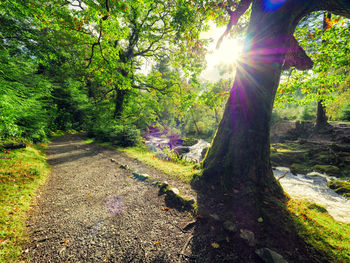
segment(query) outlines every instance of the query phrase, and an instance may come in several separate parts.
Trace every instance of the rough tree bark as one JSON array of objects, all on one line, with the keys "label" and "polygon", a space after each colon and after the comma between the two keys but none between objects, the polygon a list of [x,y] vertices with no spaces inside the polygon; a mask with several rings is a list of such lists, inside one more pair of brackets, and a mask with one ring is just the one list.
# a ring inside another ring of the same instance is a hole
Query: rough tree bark
[{"label": "rough tree bark", "polygon": [[[286,226],[292,223],[283,204],[286,198],[279,183],[274,179],[269,156],[270,152],[269,129],[274,99],[279,82],[282,68],[292,66],[301,69],[312,68],[312,63],[292,35],[299,20],[314,10],[327,10],[337,14],[350,16],[350,1],[340,0],[336,1],[316,0],[290,0],[280,1],[252,0],[252,9],[245,46],[245,55],[239,64],[230,97],[225,108],[224,114],[211,147],[203,164],[203,174],[199,180],[199,184],[205,194],[213,199],[219,199],[224,200],[224,208],[215,210],[223,217],[234,223],[238,229],[247,229],[255,233],[259,245],[270,244],[270,247],[278,247],[282,249],[292,246],[295,241],[295,233],[290,233]],[[273,2],[284,3],[273,9]],[[263,218],[264,224],[257,223],[259,218]],[[272,221],[277,218],[279,222]]]}]

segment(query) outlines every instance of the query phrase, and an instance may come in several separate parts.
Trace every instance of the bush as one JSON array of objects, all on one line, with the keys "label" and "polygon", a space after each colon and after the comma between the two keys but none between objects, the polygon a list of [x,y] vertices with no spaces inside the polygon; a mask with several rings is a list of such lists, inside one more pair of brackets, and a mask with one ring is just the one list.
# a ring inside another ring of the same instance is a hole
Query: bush
[{"label": "bush", "polygon": [[135,126],[131,125],[123,125],[116,123],[111,123],[103,125],[97,125],[88,130],[88,137],[93,137],[97,140],[103,142],[108,142],[114,145],[123,146],[123,147],[134,146],[140,142],[140,132]]},{"label": "bush", "polygon": [[315,109],[312,108],[312,105],[305,105],[302,110],[299,116],[299,119],[303,121],[310,121],[314,120],[316,116],[315,115]]},{"label": "bush", "polygon": [[350,103],[346,105],[342,108],[341,113],[341,120],[346,121],[350,121]]}]

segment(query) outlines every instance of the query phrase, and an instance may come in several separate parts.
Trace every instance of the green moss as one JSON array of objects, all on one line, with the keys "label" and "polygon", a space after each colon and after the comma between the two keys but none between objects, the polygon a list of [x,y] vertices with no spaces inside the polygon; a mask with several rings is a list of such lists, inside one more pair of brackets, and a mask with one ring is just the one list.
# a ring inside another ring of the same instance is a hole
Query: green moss
[{"label": "green moss", "polygon": [[337,176],[341,175],[341,171],[338,167],[331,165],[316,165],[311,168],[315,171],[323,173],[327,173],[325,174],[332,176]]},{"label": "green moss", "polygon": [[322,206],[318,204],[313,203],[311,204],[310,204],[306,207],[309,209],[314,209],[321,213],[328,213],[327,209]]},{"label": "green moss", "polygon": [[349,198],[350,196],[350,183],[348,182],[341,181],[335,180],[328,182],[328,186],[332,189],[337,193],[343,195],[345,197]]}]

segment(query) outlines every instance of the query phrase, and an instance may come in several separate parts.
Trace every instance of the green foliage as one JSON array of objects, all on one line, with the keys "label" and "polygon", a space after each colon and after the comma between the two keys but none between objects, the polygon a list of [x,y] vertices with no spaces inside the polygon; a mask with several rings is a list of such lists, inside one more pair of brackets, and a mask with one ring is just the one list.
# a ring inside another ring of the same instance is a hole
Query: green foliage
[{"label": "green foliage", "polygon": [[35,75],[35,66],[31,60],[25,55],[10,56],[8,49],[0,49],[0,135],[0,139],[23,136],[35,141],[41,141],[46,137],[46,133],[48,126],[48,116],[45,107],[45,101],[52,87],[50,83],[45,78]]},{"label": "green foliage", "polygon": [[315,108],[312,108],[310,104],[305,105],[302,109],[302,110],[298,119],[304,121],[310,121],[314,120],[316,116],[315,112]]},{"label": "green foliage", "polygon": [[140,141],[140,133],[138,129],[134,126],[130,124],[122,124],[115,121],[108,122],[100,122],[92,127],[88,132],[88,136],[96,138],[97,141],[113,143],[113,145],[125,147],[137,145]]},{"label": "green foliage", "polygon": [[[281,79],[281,83],[276,95],[276,107],[280,107],[286,103],[291,103],[306,104],[312,102],[323,101],[324,106],[328,106],[333,103],[340,104],[336,101],[342,100],[344,93],[347,93],[348,85],[344,84],[348,78],[349,69],[350,47],[349,21],[343,18],[332,16],[331,20],[327,20],[325,29],[323,25],[323,12],[317,12],[312,14],[301,22],[298,26],[295,35],[301,45],[314,62],[314,66],[312,70],[306,71],[299,71],[292,69],[285,72]],[[337,115],[336,110],[333,106],[333,116]],[[341,108],[338,104],[337,109]]]},{"label": "green foliage", "polygon": [[350,103],[346,105],[341,109],[341,120],[348,121],[350,121]]}]

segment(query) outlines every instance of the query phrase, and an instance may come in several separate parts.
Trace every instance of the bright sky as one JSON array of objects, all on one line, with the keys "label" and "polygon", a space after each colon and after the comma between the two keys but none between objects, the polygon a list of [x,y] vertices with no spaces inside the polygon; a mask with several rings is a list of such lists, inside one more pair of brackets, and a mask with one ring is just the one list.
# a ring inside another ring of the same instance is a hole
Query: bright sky
[{"label": "bright sky", "polygon": [[201,74],[200,77],[205,80],[210,81],[216,81],[220,79],[219,71],[216,68],[220,63],[231,64],[235,65],[235,63],[238,58],[241,51],[243,47],[241,43],[237,40],[229,37],[225,37],[221,44],[220,48],[216,50],[217,41],[225,31],[225,27],[218,28],[211,24],[211,28],[208,32],[202,33],[201,38],[212,38],[213,42],[209,44],[208,50],[208,54],[206,55],[207,67]]}]

